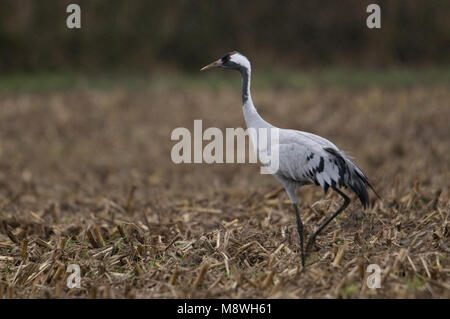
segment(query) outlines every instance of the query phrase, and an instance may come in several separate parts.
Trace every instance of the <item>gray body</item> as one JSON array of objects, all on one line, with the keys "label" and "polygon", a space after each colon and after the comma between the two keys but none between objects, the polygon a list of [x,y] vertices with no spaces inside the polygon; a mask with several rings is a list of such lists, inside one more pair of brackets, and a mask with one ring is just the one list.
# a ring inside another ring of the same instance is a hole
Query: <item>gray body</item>
[{"label": "gray body", "polygon": [[[242,94],[243,112],[247,128],[273,128],[279,130],[279,169],[274,175],[284,186],[292,203],[297,203],[295,194],[297,188],[303,185],[312,184],[321,186],[325,192],[330,188],[343,187],[349,187],[357,194],[364,208],[368,205],[369,201],[366,185],[371,186],[362,171],[335,145],[326,139],[311,133],[288,129],[277,128],[266,121],[259,115],[252,101],[250,90],[251,69],[249,61],[247,66],[243,61],[244,66],[238,68],[242,76],[243,82]],[[254,145],[258,143],[253,141]]]}]

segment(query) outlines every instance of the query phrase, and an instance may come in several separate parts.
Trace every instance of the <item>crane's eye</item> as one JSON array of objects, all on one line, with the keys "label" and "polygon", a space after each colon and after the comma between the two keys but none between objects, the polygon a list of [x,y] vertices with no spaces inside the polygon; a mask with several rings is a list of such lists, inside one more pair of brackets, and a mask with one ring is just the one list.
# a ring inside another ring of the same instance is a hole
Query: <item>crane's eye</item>
[{"label": "crane's eye", "polygon": [[230,59],[230,55],[229,53],[225,55],[221,58],[222,64],[223,64],[227,63]]}]

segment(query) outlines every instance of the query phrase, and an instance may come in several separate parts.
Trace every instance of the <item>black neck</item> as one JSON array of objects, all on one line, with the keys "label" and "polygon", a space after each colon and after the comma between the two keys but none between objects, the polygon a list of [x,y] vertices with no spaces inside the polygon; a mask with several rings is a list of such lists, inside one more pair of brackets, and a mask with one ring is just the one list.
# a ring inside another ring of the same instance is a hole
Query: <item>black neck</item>
[{"label": "black neck", "polygon": [[250,70],[246,68],[243,68],[239,70],[241,74],[242,78],[242,100],[243,104],[247,103],[250,97],[250,76],[251,78]]}]

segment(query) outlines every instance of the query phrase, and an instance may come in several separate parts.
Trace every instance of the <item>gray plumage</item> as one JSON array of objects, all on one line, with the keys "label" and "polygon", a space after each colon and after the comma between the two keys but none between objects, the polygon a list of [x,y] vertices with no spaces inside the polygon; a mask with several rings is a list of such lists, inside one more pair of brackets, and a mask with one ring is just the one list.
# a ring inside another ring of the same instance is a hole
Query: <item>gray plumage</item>
[{"label": "gray plumage", "polygon": [[367,179],[361,170],[341,151],[331,142],[319,136],[309,133],[300,131],[280,129],[279,134],[279,170],[275,175],[284,185],[292,202],[296,203],[295,194],[295,189],[300,186],[310,184],[314,184],[322,187],[326,193],[330,187],[334,189],[338,187],[350,188],[356,193],[362,203],[363,207],[367,207],[369,203],[369,198],[366,187],[370,185]]}]

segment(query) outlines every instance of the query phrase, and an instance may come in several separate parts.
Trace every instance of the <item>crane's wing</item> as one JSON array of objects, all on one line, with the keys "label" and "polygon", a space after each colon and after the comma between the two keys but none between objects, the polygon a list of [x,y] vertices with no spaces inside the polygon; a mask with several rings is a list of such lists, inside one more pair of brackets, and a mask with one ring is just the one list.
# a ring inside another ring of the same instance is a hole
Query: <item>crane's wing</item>
[{"label": "crane's wing", "polygon": [[280,147],[279,152],[280,156],[279,161],[279,174],[287,178],[300,182],[309,182],[321,186],[326,193],[330,186],[333,190],[337,187],[350,187],[358,196],[364,207],[368,205],[369,199],[366,186],[371,186],[361,170],[341,151],[332,142],[313,134],[304,132],[288,130],[280,131],[279,143]]}]

